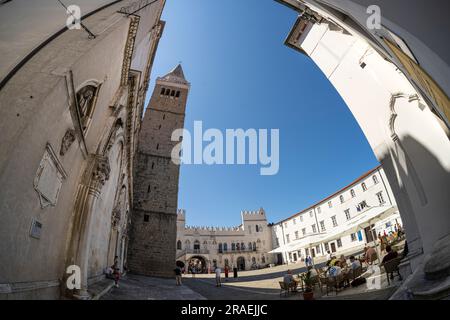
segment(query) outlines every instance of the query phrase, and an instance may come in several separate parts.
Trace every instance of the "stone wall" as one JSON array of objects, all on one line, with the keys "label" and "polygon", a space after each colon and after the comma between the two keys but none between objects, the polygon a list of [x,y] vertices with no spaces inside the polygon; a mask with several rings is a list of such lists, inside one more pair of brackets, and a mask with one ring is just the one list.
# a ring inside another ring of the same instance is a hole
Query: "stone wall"
[{"label": "stone wall", "polygon": [[[180,65],[166,76],[158,79],[140,129],[137,155],[134,167],[134,199],[133,204],[132,227],[130,235],[130,247],[128,253],[129,268],[131,272],[152,276],[172,277],[175,264],[177,221],[179,166],[174,164],[171,159],[172,148],[179,142],[171,141],[172,131],[184,127],[184,115],[189,86],[185,79]],[[167,89],[172,92],[178,92],[177,96],[165,93]],[[167,82],[167,77],[177,82]]]}]

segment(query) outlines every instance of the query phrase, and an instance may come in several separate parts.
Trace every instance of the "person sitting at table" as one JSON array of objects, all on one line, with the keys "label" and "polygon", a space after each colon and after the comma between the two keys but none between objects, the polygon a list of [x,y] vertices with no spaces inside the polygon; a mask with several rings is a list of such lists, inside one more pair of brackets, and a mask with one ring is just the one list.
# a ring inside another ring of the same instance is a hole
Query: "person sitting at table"
[{"label": "person sitting at table", "polygon": [[294,277],[293,278],[291,270],[287,270],[287,273],[284,275],[283,280],[284,283],[290,286],[291,285],[295,282]]},{"label": "person sitting at table", "polygon": [[339,259],[340,265],[343,268],[347,267],[347,262],[345,256],[342,254]]},{"label": "person sitting at table", "polygon": [[335,264],[329,269],[328,273],[330,277],[336,277],[341,274],[342,270],[342,269],[340,265],[339,261],[336,260]]},{"label": "person sitting at table", "polygon": [[350,266],[352,270],[354,270],[360,267],[361,267],[361,262],[359,260],[355,259],[355,257],[354,256],[350,256],[350,262],[351,262]]},{"label": "person sitting at table", "polygon": [[383,263],[385,263],[398,257],[398,253],[392,249],[392,248],[389,244],[387,247],[386,245],[386,250],[387,254],[383,257],[382,262]]},{"label": "person sitting at table", "polygon": [[307,270],[310,272],[310,276],[311,278],[314,277],[318,276],[318,274],[316,270],[316,268],[315,270],[312,266],[308,266]]}]

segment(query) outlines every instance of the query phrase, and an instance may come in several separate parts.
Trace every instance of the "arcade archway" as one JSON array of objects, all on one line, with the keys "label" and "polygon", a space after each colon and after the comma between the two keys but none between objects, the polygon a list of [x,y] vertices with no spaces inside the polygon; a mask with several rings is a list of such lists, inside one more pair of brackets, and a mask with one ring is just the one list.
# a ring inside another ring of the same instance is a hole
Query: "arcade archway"
[{"label": "arcade archway", "polygon": [[194,256],[190,258],[189,259],[187,263],[187,269],[188,273],[192,273],[196,274],[201,273],[205,273],[207,272],[207,268],[206,259],[202,256]]}]

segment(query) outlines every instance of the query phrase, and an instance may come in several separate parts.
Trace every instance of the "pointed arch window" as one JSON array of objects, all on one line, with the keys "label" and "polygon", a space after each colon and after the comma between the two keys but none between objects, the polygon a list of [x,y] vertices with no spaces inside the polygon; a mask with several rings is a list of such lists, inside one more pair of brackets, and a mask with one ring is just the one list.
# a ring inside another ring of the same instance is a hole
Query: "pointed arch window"
[{"label": "pointed arch window", "polygon": [[88,129],[91,122],[95,107],[98,95],[99,85],[88,84],[81,88],[76,94],[77,105],[77,109],[80,121],[80,123],[83,133],[86,133]]},{"label": "pointed arch window", "polygon": [[182,243],[179,239],[177,242],[177,250],[182,250]]}]

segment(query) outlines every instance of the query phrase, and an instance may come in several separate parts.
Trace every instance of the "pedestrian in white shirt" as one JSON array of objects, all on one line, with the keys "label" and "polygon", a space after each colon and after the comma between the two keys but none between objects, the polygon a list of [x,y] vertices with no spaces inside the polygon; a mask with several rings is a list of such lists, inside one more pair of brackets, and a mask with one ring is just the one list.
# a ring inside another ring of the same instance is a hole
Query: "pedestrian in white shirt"
[{"label": "pedestrian in white shirt", "polygon": [[215,270],[216,278],[216,287],[221,287],[221,269],[218,267],[217,266]]}]

